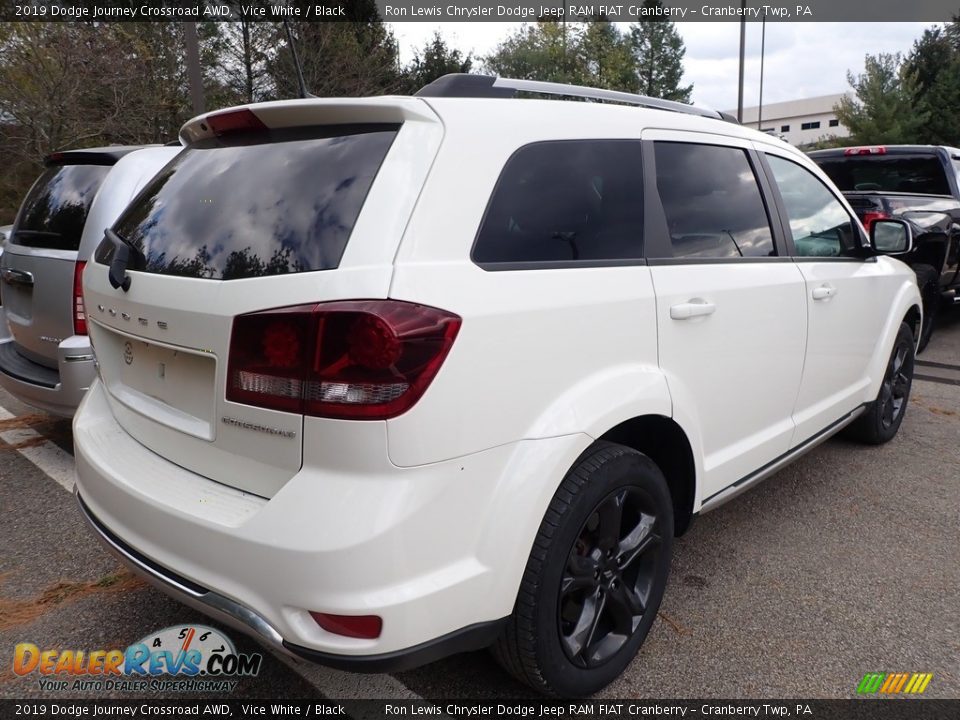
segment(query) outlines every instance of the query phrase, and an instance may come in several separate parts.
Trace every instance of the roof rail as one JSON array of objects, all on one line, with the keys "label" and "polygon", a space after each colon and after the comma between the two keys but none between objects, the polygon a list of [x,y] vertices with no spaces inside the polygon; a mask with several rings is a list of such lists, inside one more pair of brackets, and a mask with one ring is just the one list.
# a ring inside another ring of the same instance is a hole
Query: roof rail
[{"label": "roof rail", "polygon": [[421,97],[512,98],[519,92],[524,92],[616,102],[649,108],[678,112],[716,119],[735,120],[723,113],[678,102],[618,91],[609,90],[550,82],[505,78],[486,75],[456,73],[445,75],[420,89],[415,95]]}]

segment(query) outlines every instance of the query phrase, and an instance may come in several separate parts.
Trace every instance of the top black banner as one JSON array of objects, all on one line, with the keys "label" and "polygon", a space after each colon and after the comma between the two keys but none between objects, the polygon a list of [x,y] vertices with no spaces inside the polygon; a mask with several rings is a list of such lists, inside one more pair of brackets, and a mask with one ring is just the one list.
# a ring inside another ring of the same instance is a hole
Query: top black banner
[{"label": "top black banner", "polygon": [[[640,1],[617,4],[575,3],[564,0],[436,0],[375,0],[382,19],[389,22],[530,22],[545,20],[580,22],[600,18],[616,22],[634,22],[646,20],[668,20],[676,22],[818,22],[949,21],[960,13],[960,0],[807,0],[801,3],[772,0],[769,4],[758,0],[708,0],[665,0],[659,4]],[[350,22],[355,0],[334,1],[330,0],[3,0],[0,21],[240,21],[277,21]]]}]

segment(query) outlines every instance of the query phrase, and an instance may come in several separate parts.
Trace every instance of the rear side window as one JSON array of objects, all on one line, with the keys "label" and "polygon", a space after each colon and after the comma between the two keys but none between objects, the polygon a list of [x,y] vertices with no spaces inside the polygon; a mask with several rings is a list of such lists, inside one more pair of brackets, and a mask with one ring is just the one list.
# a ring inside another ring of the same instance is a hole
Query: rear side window
[{"label": "rear side window", "polygon": [[727,258],[776,256],[769,220],[756,178],[745,151],[741,149],[711,145],[669,142],[655,142],[655,152],[658,190],[666,217],[674,258]]},{"label": "rear side window", "polygon": [[831,158],[813,158],[841,191],[872,191],[951,195],[944,168],[936,156],[889,154],[885,155],[862,155]]},{"label": "rear side window", "polygon": [[38,248],[74,251],[78,250],[88,211],[104,179],[111,168],[107,166],[85,165],[66,165],[47,168],[28,193],[21,208],[12,242],[20,245]]},{"label": "rear side window", "polygon": [[642,258],[643,190],[640,141],[623,140],[590,140],[534,143],[520,148],[506,163],[489,204],[472,252],[472,258],[477,264],[516,263],[568,263],[582,261],[602,262]]},{"label": "rear side window", "polygon": [[190,277],[225,280],[337,268],[370,187],[398,131],[399,125],[352,125],[262,132],[254,135],[230,135],[188,147],[163,169],[118,220],[113,230],[144,253],[147,272]]}]

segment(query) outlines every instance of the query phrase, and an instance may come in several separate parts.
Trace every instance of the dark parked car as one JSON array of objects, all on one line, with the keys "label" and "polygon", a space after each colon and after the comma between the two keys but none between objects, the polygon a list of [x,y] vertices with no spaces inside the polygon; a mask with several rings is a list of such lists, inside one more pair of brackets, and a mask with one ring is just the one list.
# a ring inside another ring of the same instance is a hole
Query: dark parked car
[{"label": "dark parked car", "polygon": [[915,269],[924,304],[924,317],[919,346],[922,350],[930,339],[936,314],[945,301],[952,304],[959,301],[960,277],[960,149],[944,146],[894,145],[841,148],[810,152],[810,156],[826,173],[843,193],[867,229],[876,219],[896,217],[909,221],[913,227],[914,249],[899,258]]}]

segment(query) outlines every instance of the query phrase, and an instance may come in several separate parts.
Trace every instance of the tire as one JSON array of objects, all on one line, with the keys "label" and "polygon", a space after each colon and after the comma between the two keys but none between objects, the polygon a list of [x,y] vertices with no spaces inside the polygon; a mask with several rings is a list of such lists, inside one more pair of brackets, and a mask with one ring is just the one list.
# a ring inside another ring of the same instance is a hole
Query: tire
[{"label": "tire", "polygon": [[913,266],[921,296],[923,307],[923,319],[920,331],[917,352],[922,352],[928,344],[933,331],[935,321],[941,302],[941,296],[939,284],[939,275],[933,266],[919,264]]},{"label": "tire", "polygon": [[505,630],[492,649],[497,660],[512,676],[545,694],[566,697],[583,697],[599,691],[620,675],[636,655],[656,617],[668,577],[674,529],[672,502],[663,472],[646,456],[625,446],[600,441],[588,448],[568,473],[553,498],[541,524],[524,572],[513,613]]},{"label": "tire", "polygon": [[897,433],[907,409],[914,370],[914,336],[908,324],[901,323],[884,375],[878,397],[869,404],[861,416],[849,426],[847,435],[866,444],[880,445],[890,441]]}]

